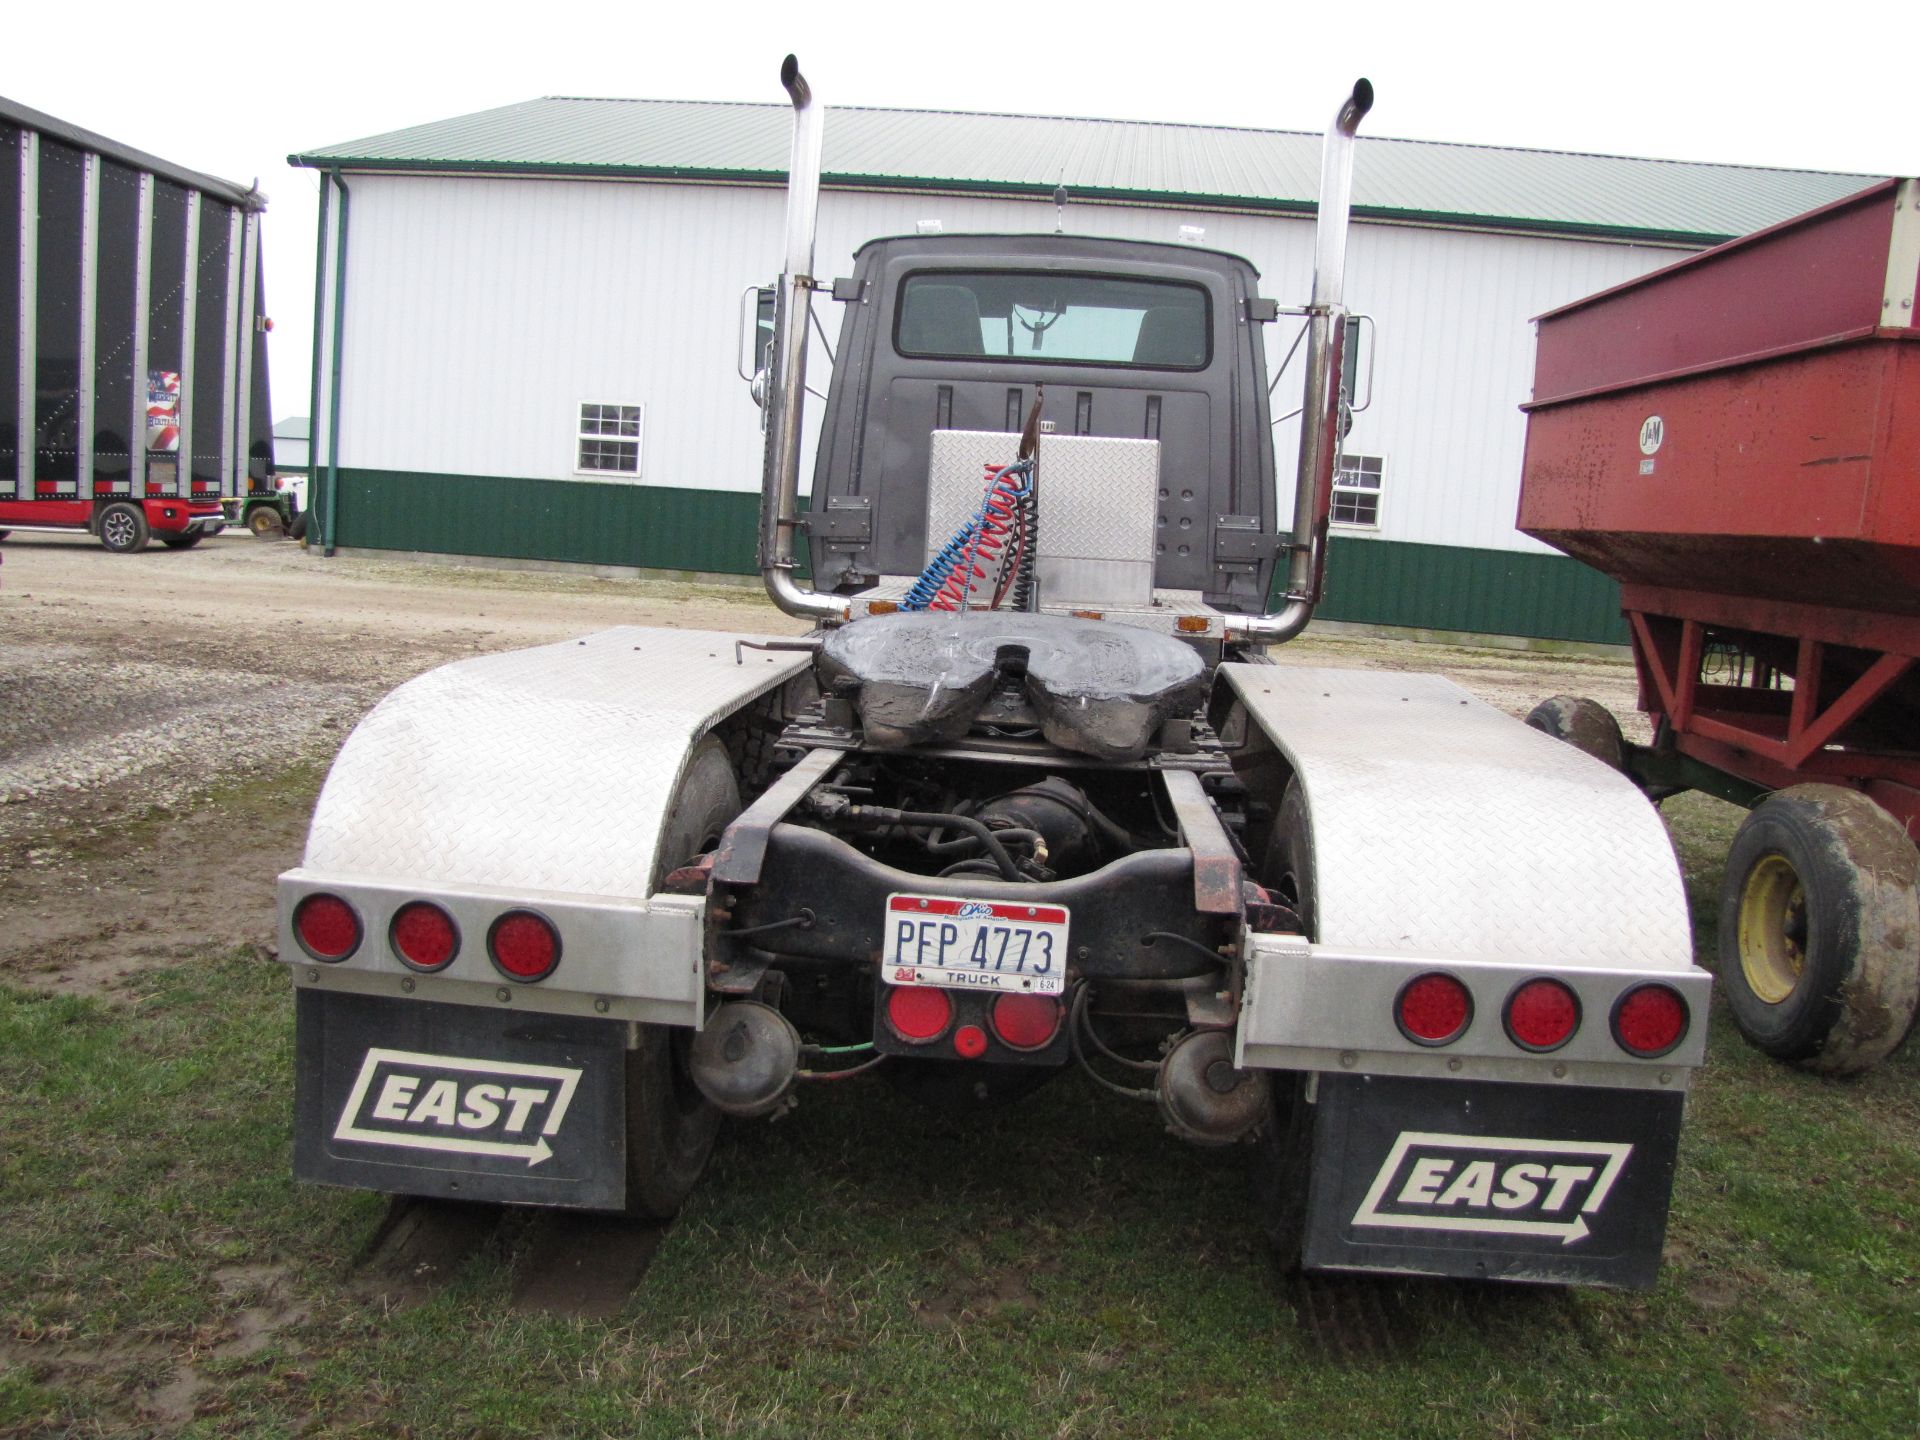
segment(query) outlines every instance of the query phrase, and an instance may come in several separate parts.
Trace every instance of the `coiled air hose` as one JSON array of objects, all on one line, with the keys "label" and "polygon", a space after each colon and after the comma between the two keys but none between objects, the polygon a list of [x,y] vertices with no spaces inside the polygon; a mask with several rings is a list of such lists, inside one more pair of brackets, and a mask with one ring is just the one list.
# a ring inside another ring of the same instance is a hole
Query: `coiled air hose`
[{"label": "coiled air hose", "polygon": [[967,610],[977,582],[996,576],[989,608],[998,608],[1012,591],[1017,606],[1021,596],[1030,590],[1037,513],[1032,490],[1033,461],[1027,458],[1004,466],[986,466],[986,493],[980,510],[957,530],[920,575],[900,604],[907,610]]}]

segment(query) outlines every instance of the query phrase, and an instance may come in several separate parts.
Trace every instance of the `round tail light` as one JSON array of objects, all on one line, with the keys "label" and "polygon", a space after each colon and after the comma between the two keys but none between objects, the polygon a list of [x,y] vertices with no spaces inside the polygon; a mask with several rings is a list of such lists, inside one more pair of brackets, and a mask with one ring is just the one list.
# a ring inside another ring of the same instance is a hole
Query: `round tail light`
[{"label": "round tail light", "polygon": [[988,1043],[986,1033],[978,1025],[963,1025],[955,1032],[953,1044],[956,1053],[966,1059],[979,1059],[986,1051]]},{"label": "round tail light", "polygon": [[1467,987],[1454,976],[1437,972],[1419,976],[1403,987],[1396,1001],[1395,1018],[1402,1033],[1417,1044],[1435,1046],[1451,1043],[1464,1033],[1472,1019],[1472,999]]},{"label": "round tail light", "polygon": [[886,1003],[886,1016],[891,1027],[901,1039],[914,1044],[927,1043],[944,1034],[953,1019],[954,1009],[951,999],[943,989],[919,986],[903,986],[890,989]]},{"label": "round tail light", "polygon": [[1620,1047],[1638,1058],[1657,1058],[1671,1052],[1688,1033],[1690,1014],[1686,1002],[1676,990],[1663,984],[1646,984],[1627,991],[1616,1004],[1612,1018],[1612,1032]]},{"label": "round tail light", "polygon": [[296,907],[293,918],[293,928],[296,939],[309,956],[321,961],[336,962],[345,959],[358,948],[362,932],[358,915],[345,900],[330,894],[320,893],[307,896]]},{"label": "round tail light", "polygon": [[1577,1030],[1580,1022],[1579,1001],[1570,988],[1556,980],[1541,978],[1525,982],[1514,991],[1506,1003],[1505,1022],[1508,1035],[1521,1048],[1537,1052],[1551,1051],[1565,1044]]},{"label": "round tail light", "polygon": [[1010,993],[996,997],[989,1012],[992,1031],[1005,1046],[1016,1050],[1037,1050],[1049,1044],[1058,1032],[1061,1015],[1060,1003],[1051,996]]},{"label": "round tail light", "polygon": [[488,949],[495,966],[510,979],[521,982],[541,981],[552,973],[559,961],[561,949],[559,936],[549,921],[532,911],[511,911],[494,922],[488,937]]},{"label": "round tail light", "polygon": [[406,965],[418,970],[432,972],[445,968],[457,954],[459,943],[458,931],[450,916],[438,906],[424,901],[414,901],[402,906],[396,913],[391,924],[390,939],[395,952]]}]

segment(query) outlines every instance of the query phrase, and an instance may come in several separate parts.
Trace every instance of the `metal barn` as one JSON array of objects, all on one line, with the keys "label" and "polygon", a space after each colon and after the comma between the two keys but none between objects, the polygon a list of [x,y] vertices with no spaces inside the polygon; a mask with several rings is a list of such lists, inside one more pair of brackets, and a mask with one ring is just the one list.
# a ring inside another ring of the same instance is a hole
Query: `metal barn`
[{"label": "metal barn", "polygon": [[[315,504],[327,546],[750,574],[762,441],[742,370],[751,363],[753,291],[777,270],[789,119],[785,106],[546,98],[289,157],[323,173],[312,424]],[[1575,641],[1625,641],[1613,584],[1514,529],[1532,359],[1531,316],[1866,186],[1869,177],[1361,138],[1348,298],[1376,322],[1335,504],[1326,619]],[[1194,243],[1245,255],[1263,272],[1262,293],[1287,306],[1310,290],[1318,135],[1162,124],[845,108],[827,112],[819,276],[843,275],[863,240],[937,226],[946,233],[1054,230]],[[1277,369],[1292,335],[1286,324],[1268,326],[1269,369]],[[815,309],[829,343],[840,331],[836,303],[822,294]],[[1277,454],[1297,444],[1281,422]]]}]

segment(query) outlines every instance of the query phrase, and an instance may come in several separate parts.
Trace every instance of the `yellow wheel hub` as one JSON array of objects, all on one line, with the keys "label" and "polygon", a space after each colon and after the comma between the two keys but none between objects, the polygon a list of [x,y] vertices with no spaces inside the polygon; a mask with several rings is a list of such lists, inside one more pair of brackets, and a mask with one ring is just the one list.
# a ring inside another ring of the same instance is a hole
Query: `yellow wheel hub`
[{"label": "yellow wheel hub", "polygon": [[1801,880],[1786,858],[1776,853],[1763,856],[1748,873],[1740,899],[1738,930],[1739,959],[1744,977],[1755,997],[1770,1005],[1782,1004],[1793,992],[1805,971],[1807,933],[1805,895]]}]

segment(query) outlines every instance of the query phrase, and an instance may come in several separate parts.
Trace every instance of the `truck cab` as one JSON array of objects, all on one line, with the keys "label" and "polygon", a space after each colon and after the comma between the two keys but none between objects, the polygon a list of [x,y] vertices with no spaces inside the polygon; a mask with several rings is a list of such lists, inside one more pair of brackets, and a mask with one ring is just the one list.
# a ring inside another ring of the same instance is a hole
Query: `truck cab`
[{"label": "truck cab", "polygon": [[845,307],[815,467],[807,534],[815,584],[858,601],[895,600],[980,502],[984,464],[1009,461],[1036,406],[1047,522],[1040,533],[1039,609],[1056,613],[1084,610],[1205,617],[1217,639],[1221,613],[1259,613],[1269,596],[1276,552],[1274,466],[1262,330],[1276,308],[1257,294],[1258,273],[1239,257],[1189,246],[1042,234],[895,237],[868,242],[832,293]]}]

